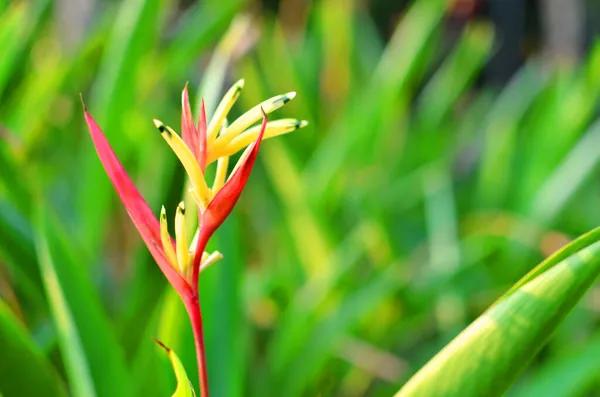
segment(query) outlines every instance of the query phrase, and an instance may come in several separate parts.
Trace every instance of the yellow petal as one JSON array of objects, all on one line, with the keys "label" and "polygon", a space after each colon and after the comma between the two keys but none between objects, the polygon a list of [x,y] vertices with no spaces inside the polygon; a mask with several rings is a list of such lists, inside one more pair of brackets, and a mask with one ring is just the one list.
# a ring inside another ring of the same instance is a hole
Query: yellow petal
[{"label": "yellow petal", "polygon": [[203,259],[201,263],[200,270],[201,271],[205,270],[205,269],[221,260],[223,256],[220,252],[216,251],[215,251],[207,257],[205,259],[203,255]]},{"label": "yellow petal", "polygon": [[[205,212],[203,211],[207,208],[208,204],[205,199],[201,198],[194,187],[187,190],[191,195],[194,200],[199,207],[200,212]],[[210,197],[210,189],[209,191],[209,199]],[[210,200],[207,201],[210,202]]]},{"label": "yellow petal", "polygon": [[219,191],[223,186],[226,180],[229,162],[229,157],[228,156],[224,157],[220,157],[217,162],[217,167],[214,182],[211,191],[213,199]]},{"label": "yellow petal", "polygon": [[244,81],[242,78],[232,86],[225,95],[219,104],[207,127],[207,141],[209,145],[215,140],[220,129],[229,112],[239,96],[244,86]]},{"label": "yellow petal", "polygon": [[[230,156],[236,153],[256,140],[262,126],[258,125],[247,130],[234,138],[227,144],[219,138],[210,149],[208,159],[209,164],[216,160],[212,157],[217,157]],[[281,119],[276,121],[268,122],[264,134],[263,140],[291,132],[308,125],[308,121],[293,119]]]},{"label": "yellow petal", "polygon": [[207,206],[210,198],[210,192],[201,169],[195,157],[189,148],[175,131],[158,120],[154,119],[154,123],[161,133],[163,137],[175,153],[186,170],[193,186],[195,188],[197,196],[204,205],[204,209]]},{"label": "yellow petal", "polygon": [[263,118],[263,111],[268,114],[278,109],[295,97],[296,93],[295,92],[291,92],[273,97],[252,108],[237,119],[217,138],[225,143],[228,143],[238,135],[252,125]]},{"label": "yellow petal", "polygon": [[168,226],[165,207],[162,205],[160,216],[160,230],[162,246],[166,256],[168,260],[172,267],[178,270],[177,263],[177,259],[171,240],[168,230]]},{"label": "yellow petal", "polygon": [[176,236],[177,258],[181,274],[185,274],[186,269],[188,266],[189,256],[187,238],[186,234],[185,213],[185,209],[183,201],[178,204],[175,219],[175,232]]}]

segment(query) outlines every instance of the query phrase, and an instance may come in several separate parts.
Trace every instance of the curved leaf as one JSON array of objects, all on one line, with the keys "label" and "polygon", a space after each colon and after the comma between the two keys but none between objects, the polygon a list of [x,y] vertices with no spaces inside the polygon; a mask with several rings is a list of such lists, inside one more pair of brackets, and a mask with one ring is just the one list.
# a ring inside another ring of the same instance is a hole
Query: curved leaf
[{"label": "curved leaf", "polygon": [[397,397],[442,395],[447,396],[489,396],[502,395],[526,367],[529,361],[548,340],[554,331],[600,274],[600,229],[595,229],[570,244],[549,258],[524,277],[520,282],[458,336],[413,377],[396,395]]},{"label": "curved leaf", "polygon": [[191,383],[188,378],[184,367],[180,360],[174,351],[166,346],[160,341],[156,340],[159,345],[166,350],[174,370],[177,381],[177,388],[171,397],[195,397],[195,393],[192,387]]}]

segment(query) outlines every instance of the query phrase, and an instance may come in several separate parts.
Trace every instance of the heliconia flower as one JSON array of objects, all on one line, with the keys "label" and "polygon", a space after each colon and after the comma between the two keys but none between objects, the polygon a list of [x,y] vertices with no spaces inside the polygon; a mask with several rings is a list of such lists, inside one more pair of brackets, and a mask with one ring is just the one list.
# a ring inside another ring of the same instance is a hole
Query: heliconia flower
[{"label": "heliconia flower", "polygon": [[[187,295],[196,290],[200,271],[221,259],[222,255],[218,251],[211,254],[204,252],[208,240],[230,213],[241,194],[252,169],[262,140],[296,130],[305,126],[307,122],[294,119],[285,119],[269,122],[266,115],[281,107],[296,96],[293,92],[271,98],[256,106],[227,126],[226,117],[241,92],[244,82],[240,79],[225,95],[207,124],[204,103],[202,103],[198,124],[194,123],[189,102],[187,84],[182,92],[182,124],[181,137],[173,129],[155,119],[154,124],[179,159],[188,174],[191,184],[190,193],[198,206],[199,227],[190,245],[186,233],[185,208],[183,202],[178,205],[175,216],[175,240],[169,235],[166,211],[163,206],[158,220],[124,170],[102,131],[84,106],[86,122],[100,159],[133,222],[157,263],[169,281],[180,294]],[[206,167],[216,161],[216,171],[213,184],[209,187],[205,178]],[[246,148],[228,178],[229,157]],[[261,120],[261,125],[252,126]]]}]

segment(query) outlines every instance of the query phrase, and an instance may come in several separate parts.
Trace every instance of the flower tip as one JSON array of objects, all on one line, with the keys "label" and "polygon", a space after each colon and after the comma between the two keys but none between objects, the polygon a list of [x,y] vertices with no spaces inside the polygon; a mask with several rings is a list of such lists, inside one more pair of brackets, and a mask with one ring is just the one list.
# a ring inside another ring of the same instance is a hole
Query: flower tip
[{"label": "flower tip", "polygon": [[181,201],[178,205],[177,209],[180,213],[184,214],[185,212],[185,206],[184,201]]},{"label": "flower tip", "polygon": [[157,119],[153,119],[153,122],[156,127],[161,133],[165,131],[166,129],[166,128],[163,123],[159,120]]},{"label": "flower tip", "polygon": [[285,94],[284,95],[284,103],[286,103],[290,101],[295,98],[296,94],[296,92],[294,91],[290,92],[289,92]]},{"label": "flower tip", "polygon": [[296,129],[298,129],[306,127],[309,123],[308,121],[304,120],[300,120],[296,122]]},{"label": "flower tip", "polygon": [[238,90],[242,90],[243,89],[245,84],[245,80],[243,79],[239,79],[234,85]]},{"label": "flower tip", "polygon": [[80,94],[80,98],[82,105],[83,108],[85,112],[87,112],[87,108],[84,102],[83,96],[81,92]]}]

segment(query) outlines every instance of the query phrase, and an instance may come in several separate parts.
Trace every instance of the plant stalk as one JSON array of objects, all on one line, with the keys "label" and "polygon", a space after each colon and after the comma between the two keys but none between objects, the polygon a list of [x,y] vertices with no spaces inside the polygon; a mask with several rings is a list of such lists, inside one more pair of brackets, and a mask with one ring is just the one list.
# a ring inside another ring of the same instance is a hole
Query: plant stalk
[{"label": "plant stalk", "polygon": [[192,326],[195,343],[198,367],[200,388],[200,397],[209,397],[208,376],[206,361],[203,326],[201,311],[199,300],[198,292],[197,290],[187,299],[185,299],[185,304],[190,320]]}]

